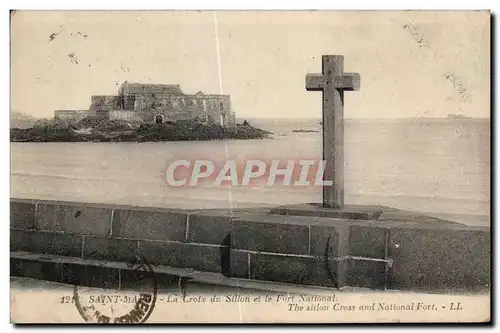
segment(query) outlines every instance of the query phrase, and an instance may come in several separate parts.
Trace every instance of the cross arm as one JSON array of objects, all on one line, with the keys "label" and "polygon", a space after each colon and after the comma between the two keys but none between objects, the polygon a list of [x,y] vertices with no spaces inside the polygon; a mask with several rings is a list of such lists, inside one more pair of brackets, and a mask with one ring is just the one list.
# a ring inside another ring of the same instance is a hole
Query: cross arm
[{"label": "cross arm", "polygon": [[[332,83],[331,82],[331,87],[348,91],[358,91],[360,87],[360,75],[357,73],[345,73],[340,76],[335,76]],[[306,91],[314,91],[323,90],[329,82],[322,74],[306,74]]]},{"label": "cross arm", "polygon": [[357,73],[345,73],[341,76],[336,76],[334,81],[333,83],[333,87],[349,91],[358,91],[360,88],[360,75]]},{"label": "cross arm", "polygon": [[314,91],[323,90],[324,86],[324,76],[321,74],[307,74],[306,77],[306,90],[309,91]]}]

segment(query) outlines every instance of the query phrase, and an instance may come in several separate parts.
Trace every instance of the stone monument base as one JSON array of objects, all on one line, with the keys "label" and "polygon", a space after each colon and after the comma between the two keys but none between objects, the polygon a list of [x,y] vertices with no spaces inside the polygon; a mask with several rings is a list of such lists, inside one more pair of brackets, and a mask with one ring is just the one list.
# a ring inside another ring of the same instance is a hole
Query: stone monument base
[{"label": "stone monument base", "polygon": [[470,291],[479,292],[488,291],[490,286],[490,227],[474,227],[383,206],[348,206],[341,210],[331,210],[312,204],[286,206],[273,209],[265,208],[199,210],[195,211],[161,208],[18,199],[10,199],[10,261],[11,275],[81,285],[93,286],[97,282],[111,285],[129,280],[128,264],[136,262],[138,255],[150,263],[156,272],[164,272],[167,285],[171,275],[183,276],[185,270],[215,274],[222,279],[243,279],[339,289],[355,287],[389,290],[437,292],[441,293]]},{"label": "stone monument base", "polygon": [[341,208],[326,208],[322,207],[322,204],[316,203],[310,203],[306,204],[299,204],[287,206],[279,206],[270,210],[271,214],[301,216],[310,216],[342,219],[359,220],[377,220],[383,212],[381,207],[377,206],[348,205]]}]

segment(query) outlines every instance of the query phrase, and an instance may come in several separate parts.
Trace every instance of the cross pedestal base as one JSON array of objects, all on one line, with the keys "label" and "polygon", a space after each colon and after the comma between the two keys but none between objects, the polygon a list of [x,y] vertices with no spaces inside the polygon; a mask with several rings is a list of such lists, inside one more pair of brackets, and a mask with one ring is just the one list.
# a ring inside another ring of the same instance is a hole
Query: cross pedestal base
[{"label": "cross pedestal base", "polygon": [[409,224],[407,223],[417,223],[435,226],[454,225],[461,225],[458,223],[409,211],[397,209],[385,206],[375,205],[347,205],[342,208],[325,208],[319,203],[306,203],[304,204],[298,204],[274,207],[270,209],[270,214],[275,215],[301,216],[308,217],[314,217],[331,218],[333,223],[335,223],[335,219],[369,221],[375,221],[381,224],[385,222]]},{"label": "cross pedestal base", "polygon": [[322,217],[343,219],[356,220],[378,220],[383,212],[383,208],[379,206],[349,205],[347,205],[341,208],[325,208],[319,203],[308,203],[306,204],[301,204],[285,206],[280,206],[275,208],[271,208],[271,214],[282,215],[303,216]]}]

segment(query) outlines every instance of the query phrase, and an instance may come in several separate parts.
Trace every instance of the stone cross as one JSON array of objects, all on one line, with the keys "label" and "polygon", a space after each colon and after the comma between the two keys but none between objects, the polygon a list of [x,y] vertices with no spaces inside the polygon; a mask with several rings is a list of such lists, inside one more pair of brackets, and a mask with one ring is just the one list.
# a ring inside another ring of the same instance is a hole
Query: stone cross
[{"label": "stone cross", "polygon": [[323,112],[322,116],[323,136],[323,159],[326,163],[324,175],[324,181],[332,181],[332,185],[324,185],[323,190],[323,207],[328,208],[342,208],[344,205],[344,128],[343,115],[344,91],[359,91],[360,79],[359,73],[343,73],[343,66],[344,56],[340,55],[322,55],[322,74],[306,74],[306,91],[323,91]]}]

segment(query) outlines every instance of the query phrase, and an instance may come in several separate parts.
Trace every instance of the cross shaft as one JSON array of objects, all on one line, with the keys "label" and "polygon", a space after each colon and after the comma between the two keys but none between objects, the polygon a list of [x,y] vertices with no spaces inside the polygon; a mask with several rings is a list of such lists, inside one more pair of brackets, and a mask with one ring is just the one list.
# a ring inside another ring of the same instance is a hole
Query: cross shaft
[{"label": "cross shaft", "polygon": [[326,163],[324,177],[324,181],[331,181],[333,185],[323,185],[323,207],[328,208],[342,208],[344,205],[344,126],[343,115],[344,91],[355,91],[359,90],[360,82],[360,76],[356,73],[343,73],[343,56],[339,55],[322,55],[322,74],[310,74],[306,75],[306,91],[323,91],[323,159]]}]

